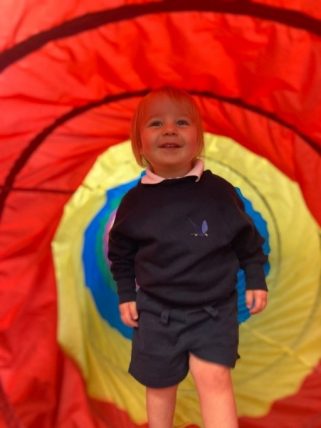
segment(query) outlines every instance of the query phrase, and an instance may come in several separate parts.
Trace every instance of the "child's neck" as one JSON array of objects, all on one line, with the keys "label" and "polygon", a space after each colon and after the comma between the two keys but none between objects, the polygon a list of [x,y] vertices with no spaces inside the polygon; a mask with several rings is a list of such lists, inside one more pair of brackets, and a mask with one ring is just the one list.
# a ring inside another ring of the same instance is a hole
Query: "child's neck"
[{"label": "child's neck", "polygon": [[188,165],[181,168],[174,169],[174,170],[170,168],[169,169],[165,168],[157,168],[157,170],[151,168],[151,171],[155,174],[163,178],[168,179],[178,178],[183,177],[192,169],[193,165],[191,164],[192,165]]}]

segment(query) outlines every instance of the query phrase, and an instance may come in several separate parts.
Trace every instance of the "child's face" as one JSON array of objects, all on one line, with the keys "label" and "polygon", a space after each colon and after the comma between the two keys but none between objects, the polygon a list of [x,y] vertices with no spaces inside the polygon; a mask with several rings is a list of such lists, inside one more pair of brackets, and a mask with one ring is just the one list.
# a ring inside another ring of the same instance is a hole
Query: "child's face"
[{"label": "child's face", "polygon": [[185,106],[178,103],[165,96],[161,96],[150,101],[145,113],[141,128],[141,154],[148,162],[156,174],[166,178],[171,178],[185,175],[192,167],[193,160],[199,155],[200,149],[200,145],[197,139],[197,129],[190,114]]}]

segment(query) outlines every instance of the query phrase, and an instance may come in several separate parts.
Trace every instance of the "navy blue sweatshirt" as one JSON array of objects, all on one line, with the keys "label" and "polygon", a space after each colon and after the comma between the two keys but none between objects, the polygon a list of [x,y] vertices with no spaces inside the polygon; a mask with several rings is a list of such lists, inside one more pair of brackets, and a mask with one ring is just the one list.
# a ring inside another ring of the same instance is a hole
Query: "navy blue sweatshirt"
[{"label": "navy blue sweatshirt", "polygon": [[262,250],[263,239],[244,210],[243,204],[231,184],[207,170],[202,175],[198,182],[193,176],[176,179],[168,179],[153,185],[140,183],[125,195],[120,205],[110,234],[108,256],[111,262],[111,270],[117,285],[120,303],[136,300],[136,282],[141,289],[165,303],[180,306],[197,306],[227,299],[235,292],[236,278],[239,267],[245,270],[247,289],[256,289],[267,290],[263,266],[267,259]]}]

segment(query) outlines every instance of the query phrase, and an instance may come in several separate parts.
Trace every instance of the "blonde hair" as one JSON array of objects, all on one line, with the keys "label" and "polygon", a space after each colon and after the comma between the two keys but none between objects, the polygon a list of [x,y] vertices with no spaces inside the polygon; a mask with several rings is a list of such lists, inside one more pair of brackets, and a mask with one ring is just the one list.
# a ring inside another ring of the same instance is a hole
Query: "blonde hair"
[{"label": "blonde hair", "polygon": [[191,95],[180,89],[172,87],[164,87],[152,91],[140,100],[132,120],[131,133],[131,143],[133,152],[136,160],[139,165],[144,167],[146,166],[146,162],[141,153],[141,149],[142,145],[141,140],[141,126],[150,102],[160,97],[168,97],[174,102],[183,106],[187,110],[197,129],[197,138],[199,146],[199,155],[203,152],[204,146],[203,128],[201,115],[198,107]]}]

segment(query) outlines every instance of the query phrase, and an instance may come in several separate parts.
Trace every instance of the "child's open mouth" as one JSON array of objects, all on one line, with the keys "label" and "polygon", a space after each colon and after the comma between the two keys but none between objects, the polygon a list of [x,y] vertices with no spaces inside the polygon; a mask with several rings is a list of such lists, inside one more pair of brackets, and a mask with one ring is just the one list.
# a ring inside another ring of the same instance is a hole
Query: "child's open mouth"
[{"label": "child's open mouth", "polygon": [[164,143],[159,146],[160,148],[171,149],[181,148],[181,145],[176,143]]}]

